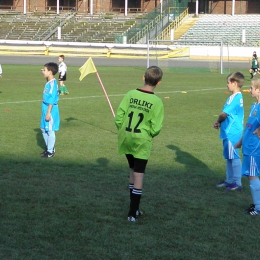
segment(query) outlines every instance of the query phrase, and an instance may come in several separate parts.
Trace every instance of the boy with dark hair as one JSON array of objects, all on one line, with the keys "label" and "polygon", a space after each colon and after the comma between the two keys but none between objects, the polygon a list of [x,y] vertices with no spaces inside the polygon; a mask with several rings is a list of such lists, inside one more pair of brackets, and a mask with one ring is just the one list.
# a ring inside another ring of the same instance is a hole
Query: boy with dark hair
[{"label": "boy with dark hair", "polygon": [[240,140],[235,147],[239,148],[242,146],[243,159],[242,170],[242,174],[248,177],[250,185],[251,193],[253,202],[248,209],[246,209],[245,213],[251,215],[260,215],[260,182],[259,178],[260,170],[260,78],[251,80],[250,92],[252,97],[256,98],[256,102],[252,104],[247,122],[245,128],[243,136]]},{"label": "boy with dark hair", "polygon": [[227,88],[232,94],[227,100],[223,108],[222,112],[219,116],[213,127],[216,129],[220,129],[220,137],[223,141],[223,155],[226,160],[226,179],[216,185],[217,188],[224,187],[227,191],[234,190],[240,190],[243,188],[241,182],[241,163],[238,149],[235,149],[234,145],[239,141],[242,136],[243,128],[244,111],[243,104],[243,97],[241,91],[241,89],[244,83],[244,75],[239,72],[235,72],[227,75]]},{"label": "boy with dark hair", "polygon": [[60,63],[59,66],[59,74],[60,90],[60,95],[69,94],[68,90],[64,83],[65,80],[66,82],[67,71],[67,67],[64,61],[65,57],[64,55],[60,55],[58,59],[59,63]]},{"label": "boy with dark hair", "polygon": [[125,154],[126,158],[127,158],[130,170],[129,186],[130,192],[130,206],[128,214],[128,221],[135,222],[137,217],[141,215],[139,207],[142,191],[144,174],[151,150],[152,146],[152,139],[160,133],[164,116],[164,109],[162,100],[154,94],[154,89],[160,84],[163,75],[162,71],[159,67],[153,66],[147,69],[143,77],[144,85],[143,87],[128,92],[123,99],[120,104],[115,117],[115,121],[118,131],[118,148],[119,154]]},{"label": "boy with dark hair", "polygon": [[42,115],[41,119],[40,126],[42,133],[46,146],[45,151],[41,153],[42,158],[50,158],[54,156],[55,150],[54,146],[56,140],[55,131],[59,131],[60,120],[58,104],[59,98],[58,88],[58,84],[54,76],[58,71],[58,64],[51,62],[45,64],[43,69],[41,70],[43,74],[47,81],[44,88],[43,92],[42,105]]}]

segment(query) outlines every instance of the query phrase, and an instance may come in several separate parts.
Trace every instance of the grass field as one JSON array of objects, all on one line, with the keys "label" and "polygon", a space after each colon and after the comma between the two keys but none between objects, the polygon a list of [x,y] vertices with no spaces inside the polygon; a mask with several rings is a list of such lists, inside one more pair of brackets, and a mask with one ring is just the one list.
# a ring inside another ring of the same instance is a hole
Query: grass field
[{"label": "grass field", "polygon": [[[131,259],[164,260],[250,259],[255,260],[259,259],[257,248],[260,218],[243,215],[243,211],[252,202],[248,181],[243,179],[244,190],[240,192],[228,192],[216,189],[215,184],[224,178],[225,162],[222,156],[222,144],[213,125],[229,94],[226,88],[226,76],[204,70],[196,71],[165,69],[162,83],[155,92],[162,98],[165,106],[165,119],[162,131],[155,140],[145,176],[141,208],[145,214],[137,223],[130,223],[126,221],[129,203],[128,178],[128,170],[125,156],[117,156],[117,137],[112,115],[95,74],[90,74],[80,83],[78,67],[69,67],[67,86],[71,94],[60,98],[61,129],[57,133],[56,152],[55,157],[46,160],[39,157],[44,145],[39,127],[42,92],[45,82],[40,72],[41,66],[27,66],[5,65],[3,76],[0,80],[0,175],[0,221],[1,225],[0,238],[0,259],[39,259],[126,260]],[[145,68],[135,67],[96,67],[115,111],[124,94],[129,90],[142,86],[142,78]],[[244,93],[245,115],[247,120],[250,105],[254,101],[248,93]],[[247,78],[244,89],[249,89],[250,82],[247,70],[243,71]]]}]

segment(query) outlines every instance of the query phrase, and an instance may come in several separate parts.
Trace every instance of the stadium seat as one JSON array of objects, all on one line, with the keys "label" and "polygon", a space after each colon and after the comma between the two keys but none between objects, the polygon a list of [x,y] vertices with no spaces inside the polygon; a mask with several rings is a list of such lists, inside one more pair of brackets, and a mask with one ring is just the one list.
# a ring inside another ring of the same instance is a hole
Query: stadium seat
[{"label": "stadium seat", "polygon": [[[210,40],[214,41],[218,40],[222,40],[224,44],[228,44],[230,46],[256,46],[259,44],[260,26],[260,15],[237,15],[233,16],[229,15],[215,15],[206,14],[201,16],[197,23],[194,25],[186,32],[179,38],[182,40],[190,40],[194,39],[207,41]],[[246,36],[246,42],[242,44],[242,30],[245,30]]]}]

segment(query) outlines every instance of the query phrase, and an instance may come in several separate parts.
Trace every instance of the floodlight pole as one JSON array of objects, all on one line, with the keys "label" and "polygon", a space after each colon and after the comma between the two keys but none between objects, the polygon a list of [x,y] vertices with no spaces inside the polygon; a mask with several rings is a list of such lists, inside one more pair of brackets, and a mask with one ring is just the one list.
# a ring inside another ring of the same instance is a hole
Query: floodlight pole
[{"label": "floodlight pole", "polygon": [[127,16],[128,2],[128,0],[125,0],[125,16]]},{"label": "floodlight pole", "polygon": [[93,15],[93,0],[90,0],[90,15]]},{"label": "floodlight pole", "polygon": [[150,48],[150,41],[148,38],[147,49],[147,68],[149,68],[149,63],[150,57],[149,59],[150,50],[149,52]]},{"label": "floodlight pole", "polygon": [[26,0],[24,0],[23,13],[24,14],[26,14],[26,3],[27,5]]},{"label": "floodlight pole", "polygon": [[221,73],[222,75],[223,73],[223,43],[221,40],[220,44],[221,42],[220,55],[220,65],[221,69],[220,67]]},{"label": "floodlight pole", "polygon": [[60,8],[59,4],[59,0],[57,0],[57,12],[56,10],[57,14],[59,14],[59,10]]},{"label": "floodlight pole", "polygon": [[235,0],[232,0],[232,16],[234,16],[235,12]]}]

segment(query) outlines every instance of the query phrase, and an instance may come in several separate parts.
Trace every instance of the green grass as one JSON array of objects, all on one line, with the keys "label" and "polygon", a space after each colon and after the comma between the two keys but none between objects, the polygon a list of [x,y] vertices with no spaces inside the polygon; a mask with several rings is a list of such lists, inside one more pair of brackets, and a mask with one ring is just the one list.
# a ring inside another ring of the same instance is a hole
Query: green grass
[{"label": "green grass", "polygon": [[[243,214],[243,210],[252,202],[248,181],[243,179],[244,190],[240,192],[227,192],[215,189],[215,184],[224,178],[225,162],[222,156],[222,144],[213,125],[229,94],[226,89],[226,75],[201,71],[192,74],[187,70],[165,70],[162,83],[155,92],[163,99],[165,107],[165,119],[162,131],[155,140],[145,176],[141,208],[146,214],[136,223],[130,223],[126,221],[129,203],[128,178],[128,170],[126,158],[117,155],[117,137],[112,115],[95,74],[90,74],[80,83],[78,67],[69,67],[67,86],[70,92],[69,96],[61,96],[60,102],[61,126],[57,133],[56,152],[55,157],[48,160],[41,159],[39,154],[45,148],[39,127],[42,92],[45,81],[40,72],[40,66],[23,66],[5,65],[3,76],[0,80],[0,176],[0,221],[1,225],[0,238],[0,259],[81,259],[88,260],[173,259],[195,260],[210,259],[259,259],[256,248],[259,230],[259,217],[250,217]],[[96,67],[115,111],[124,94],[129,90],[142,86],[142,78],[145,68],[133,67]],[[249,93],[244,93],[245,112],[246,118],[252,101]],[[249,89],[249,79],[244,88]],[[241,70],[248,78],[248,72]]]}]

